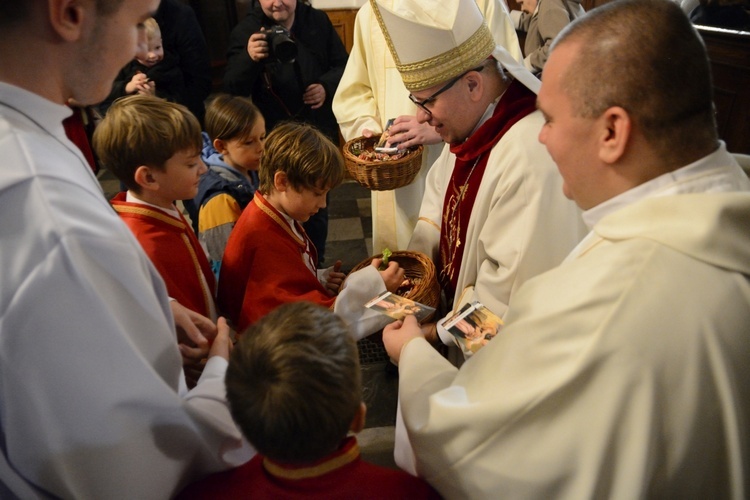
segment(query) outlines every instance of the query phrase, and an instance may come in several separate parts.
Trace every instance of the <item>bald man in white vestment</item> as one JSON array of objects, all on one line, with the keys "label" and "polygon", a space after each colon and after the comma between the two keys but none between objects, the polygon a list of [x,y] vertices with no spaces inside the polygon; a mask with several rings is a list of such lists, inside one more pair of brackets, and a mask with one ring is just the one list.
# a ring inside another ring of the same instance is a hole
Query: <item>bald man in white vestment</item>
[{"label": "bald man in white vestment", "polygon": [[504,329],[458,370],[425,341],[414,318],[389,325],[383,334],[387,350],[399,366],[399,398],[409,440],[416,458],[416,471],[447,498],[585,499],[589,498],[747,498],[750,494],[750,239],[750,181],[716,135],[710,69],[704,45],[677,3],[658,0],[622,0],[598,7],[570,25],[556,40],[545,70],[537,104],[546,118],[538,136],[559,166],[566,195],[576,201],[592,231],[559,267],[528,281],[512,296]]}]

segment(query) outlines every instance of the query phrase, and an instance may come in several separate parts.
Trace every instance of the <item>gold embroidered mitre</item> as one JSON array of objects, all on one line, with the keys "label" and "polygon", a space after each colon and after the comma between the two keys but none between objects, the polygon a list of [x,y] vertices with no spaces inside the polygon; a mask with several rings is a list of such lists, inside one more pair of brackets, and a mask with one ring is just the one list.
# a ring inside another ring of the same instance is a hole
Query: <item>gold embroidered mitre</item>
[{"label": "gold embroidered mitre", "polygon": [[411,92],[423,90],[437,85],[479,66],[494,52],[495,42],[482,14],[474,0],[394,0],[387,6],[388,1],[369,0],[406,88]]}]

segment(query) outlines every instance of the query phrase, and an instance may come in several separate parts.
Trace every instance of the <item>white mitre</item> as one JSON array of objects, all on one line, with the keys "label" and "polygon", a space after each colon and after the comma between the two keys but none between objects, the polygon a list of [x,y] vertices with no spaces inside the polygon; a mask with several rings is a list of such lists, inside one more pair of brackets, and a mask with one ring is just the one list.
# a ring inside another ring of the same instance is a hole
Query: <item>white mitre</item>
[{"label": "white mitre", "polygon": [[505,70],[531,90],[537,93],[540,87],[540,81],[510,55],[504,47],[496,44],[480,10],[474,0],[394,0],[389,7],[375,0],[370,0],[373,12],[377,18],[404,84],[410,92],[417,92],[445,82],[481,65],[488,57],[493,56],[503,66]]}]

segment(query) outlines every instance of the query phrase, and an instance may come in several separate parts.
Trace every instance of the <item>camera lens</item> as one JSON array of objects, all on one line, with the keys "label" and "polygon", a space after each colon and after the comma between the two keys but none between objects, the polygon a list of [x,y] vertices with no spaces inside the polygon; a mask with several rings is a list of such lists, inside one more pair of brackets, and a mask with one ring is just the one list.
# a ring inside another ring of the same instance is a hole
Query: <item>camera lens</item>
[{"label": "camera lens", "polygon": [[297,55],[297,46],[287,30],[279,25],[275,25],[266,30],[266,37],[269,47],[269,57],[283,63],[290,63],[294,61]]},{"label": "camera lens", "polygon": [[297,46],[292,40],[284,36],[276,36],[273,41],[273,51],[276,57],[282,62],[293,62],[297,55]]}]

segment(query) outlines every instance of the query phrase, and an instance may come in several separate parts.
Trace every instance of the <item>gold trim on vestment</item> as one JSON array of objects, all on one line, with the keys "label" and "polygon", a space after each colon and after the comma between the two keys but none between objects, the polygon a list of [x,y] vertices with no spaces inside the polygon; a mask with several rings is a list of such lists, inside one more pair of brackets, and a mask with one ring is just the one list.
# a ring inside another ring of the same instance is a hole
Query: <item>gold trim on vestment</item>
[{"label": "gold trim on vestment", "polygon": [[295,241],[299,245],[304,248],[306,247],[306,242],[295,233],[287,221],[278,215],[275,211],[264,204],[258,197],[254,197],[253,202],[265,213],[288,233]]},{"label": "gold trim on vestment", "polygon": [[360,454],[358,444],[355,443],[349,450],[342,454],[315,466],[299,468],[287,468],[279,465],[266,458],[263,459],[263,466],[272,475],[285,479],[297,480],[318,477],[328,473],[356,460]]},{"label": "gold trim on vestment", "polygon": [[184,223],[180,220],[157,209],[144,206],[137,206],[114,204],[112,205],[116,212],[121,213],[128,213],[138,215],[145,215],[179,228],[184,227]]},{"label": "gold trim on vestment", "polygon": [[[312,267],[310,270],[317,278],[317,267],[314,262],[312,250],[313,243],[297,235],[290,224],[281,216],[276,213],[269,202],[264,198],[261,202],[258,196],[254,196],[253,201],[258,207],[285,231],[291,236],[300,248],[300,257],[304,264],[306,256],[308,258]],[[300,226],[300,230],[304,232],[304,228],[297,222]],[[271,206],[265,206],[267,202]]]},{"label": "gold trim on vestment", "polygon": [[206,278],[203,275],[203,271],[199,260],[194,248],[188,235],[183,232],[180,236],[189,253],[199,280],[203,297],[205,309],[210,316],[212,309],[211,305],[213,300],[212,295],[209,289],[209,285]]},{"label": "gold trim on vestment", "polygon": [[[112,205],[116,212],[136,215],[147,216],[168,224],[182,230],[192,230],[186,225],[186,221],[167,214],[158,209],[145,206],[137,206],[117,204]],[[209,289],[210,285],[201,278],[203,271],[200,262],[188,236],[184,232],[180,234],[180,238],[187,249],[189,253],[201,285],[201,289],[204,301],[205,310],[209,312],[213,311],[211,306],[213,299]]]},{"label": "gold trim on vestment", "polygon": [[420,217],[419,216],[418,221],[423,221],[429,224],[439,231],[441,231],[441,227],[436,223],[432,220],[428,218],[424,217]]},{"label": "gold trim on vestment", "polygon": [[448,51],[421,61],[407,64],[402,64],[392,40],[384,22],[376,0],[370,0],[371,5],[384,36],[406,88],[411,92],[420,91],[438,85],[477,67],[492,54],[495,48],[495,41],[485,21],[480,26],[474,34],[458,46]]}]

